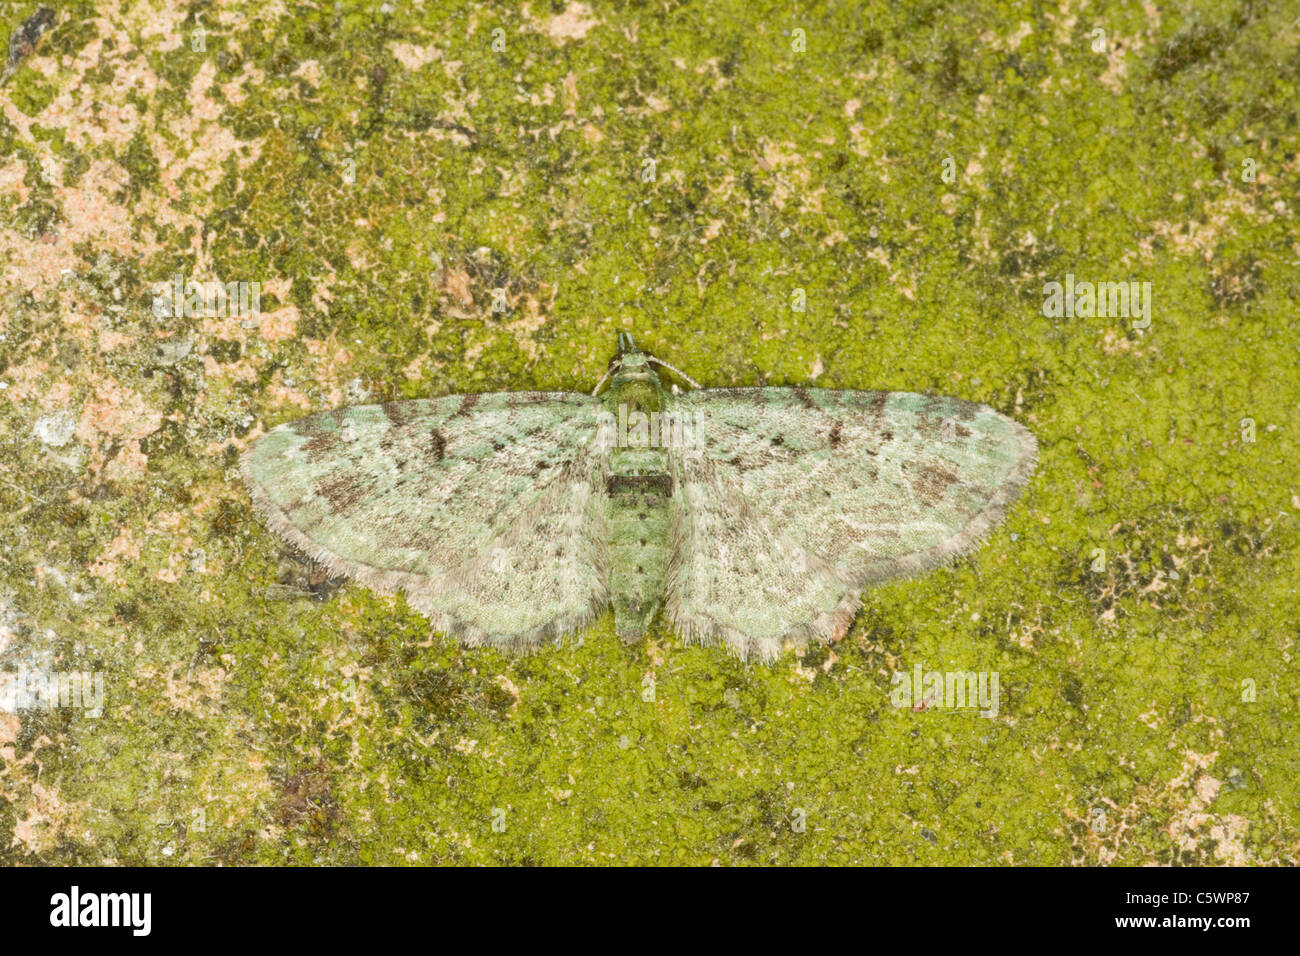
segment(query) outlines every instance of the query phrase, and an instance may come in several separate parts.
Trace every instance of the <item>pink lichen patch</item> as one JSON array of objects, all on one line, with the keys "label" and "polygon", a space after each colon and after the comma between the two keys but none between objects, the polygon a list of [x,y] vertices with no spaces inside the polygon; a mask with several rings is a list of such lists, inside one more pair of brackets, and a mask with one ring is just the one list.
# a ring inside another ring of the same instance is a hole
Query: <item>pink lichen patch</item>
[{"label": "pink lichen patch", "polygon": [[216,74],[216,63],[209,59],[204,61],[192,79],[187,99],[190,114],[196,121],[214,121],[222,111],[222,105],[208,94],[214,83]]},{"label": "pink lichen patch", "polygon": [[561,83],[566,116],[572,117],[577,115],[577,107],[579,102],[578,83],[578,74],[571,70],[563,79]]},{"label": "pink lichen patch", "polygon": [[[33,360],[6,370],[5,379],[10,387],[0,390],[0,394],[16,404],[29,399],[42,393],[43,380],[50,367],[48,362],[41,360]],[[0,330],[5,326],[0,325]]]},{"label": "pink lichen patch", "polygon": [[1210,838],[1215,844],[1214,852],[1217,859],[1229,865],[1242,866],[1250,864],[1252,860],[1248,857],[1244,843],[1250,826],[1250,820],[1242,815],[1227,814],[1210,826]]},{"label": "pink lichen patch", "polygon": [[62,410],[71,403],[73,392],[73,384],[65,380],[53,383],[39,395],[38,404],[43,411],[51,411]]},{"label": "pink lichen patch", "polygon": [[1216,199],[1206,202],[1201,211],[1201,218],[1179,223],[1158,220],[1151,223],[1150,230],[1153,235],[1164,238],[1176,255],[1207,260],[1212,258],[1224,235],[1236,234],[1248,226],[1271,223],[1275,216],[1259,209],[1249,194],[1233,190]]},{"label": "pink lichen patch", "polygon": [[451,267],[444,267],[440,272],[438,278],[438,287],[440,291],[451,298],[456,305],[449,307],[448,314],[454,317],[469,317],[472,313],[464,311],[473,308],[474,300],[471,288],[471,280],[469,274],[464,270]]},{"label": "pink lichen patch", "polygon": [[314,59],[303,61],[293,73],[292,75],[302,79],[314,87],[319,87],[323,72],[318,61]]},{"label": "pink lichen patch", "polygon": [[117,535],[90,565],[89,572],[92,576],[111,583],[120,582],[119,572],[123,563],[139,560],[141,550],[140,545],[132,536],[130,530],[127,529]]},{"label": "pink lichen patch", "polygon": [[262,316],[258,331],[262,338],[269,341],[279,341],[291,338],[295,334],[300,315],[298,307],[290,304]]},{"label": "pink lichen patch", "polygon": [[304,338],[303,343],[313,361],[313,378],[325,391],[325,403],[331,407],[344,404],[345,394],[341,384],[342,377],[348,372],[355,355],[349,348],[338,345],[335,336],[331,335],[327,340]]},{"label": "pink lichen patch", "polygon": [[[202,124],[197,113],[176,120],[178,141],[193,144],[193,148],[183,154],[173,151],[171,144],[159,138],[151,139],[150,143],[159,162],[161,194],[154,196],[149,209],[160,224],[176,226],[179,230],[189,225],[201,225],[200,217],[192,213],[186,214],[173,207],[172,202],[184,195],[191,194],[204,198],[199,208],[204,211],[211,209],[210,194],[225,174],[222,165],[227,158],[234,155],[239,169],[247,169],[257,161],[261,152],[261,141],[239,141],[230,130],[211,121]],[[198,112],[218,112],[215,101],[203,100],[208,105]]]},{"label": "pink lichen patch", "polygon": [[[216,666],[185,671],[170,670],[163,675],[164,687],[163,693],[172,711],[194,713],[202,711],[210,713],[216,708],[212,706],[220,700],[225,684],[224,671]],[[153,677],[152,672],[146,671],[140,675],[145,678]]]},{"label": "pink lichen patch", "polygon": [[189,10],[189,4],[183,0],[149,0],[148,3],[132,5],[123,9],[118,15],[126,27],[143,38],[159,37],[158,44],[163,46],[171,35],[179,37],[188,45],[191,31],[197,26],[205,26],[209,30],[213,29],[211,15],[207,17],[200,15],[195,23],[185,23]]},{"label": "pink lichen patch", "polygon": [[102,352],[106,352],[131,346],[135,341],[136,337],[110,329],[105,329],[98,332],[97,343],[99,348]]},{"label": "pink lichen patch", "polygon": [[242,325],[243,319],[237,315],[226,315],[224,316],[205,316],[200,321],[200,330],[204,339],[215,339],[219,341],[240,341],[241,346],[246,344],[248,336]]},{"label": "pink lichen patch", "polygon": [[[0,711],[0,758],[7,763],[13,761],[12,750],[6,755],[5,748],[14,743],[17,739],[18,732],[20,728],[20,721],[16,714]],[[6,795],[2,789],[0,795]]]},{"label": "pink lichen patch", "polygon": [[26,166],[20,160],[16,159],[5,165],[0,165],[0,197],[8,198],[17,200],[17,205],[21,205],[27,201],[29,190],[25,184]]},{"label": "pink lichen patch", "polygon": [[[299,310],[295,305],[287,304],[273,311],[260,313],[254,316],[244,315],[210,316],[202,319],[202,332],[204,337],[227,341],[237,341],[246,346],[250,335],[248,330],[256,324],[257,334],[265,340],[278,341],[290,338],[296,333],[296,328],[301,316]],[[249,281],[259,281],[261,300],[272,299],[282,301],[287,297],[292,281],[287,277],[280,276],[261,280],[244,280]]]},{"label": "pink lichen patch", "polygon": [[312,406],[310,398],[301,390],[284,385],[279,379],[277,374],[277,378],[268,386],[267,393],[274,405],[294,405],[309,410]]},{"label": "pink lichen patch", "polygon": [[82,291],[74,284],[65,282],[61,284],[58,290],[58,312],[61,316],[60,331],[73,334],[79,346],[94,347],[101,328],[100,318],[103,314],[103,308],[99,303],[86,300]]},{"label": "pink lichen patch", "polygon": [[528,4],[524,4],[521,11],[534,27],[541,30],[557,45],[562,45],[571,40],[582,40],[595,27],[602,22],[593,16],[591,7],[582,2],[570,2],[562,12],[543,20],[533,17]]},{"label": "pink lichen patch", "polygon": [[1207,774],[1202,774],[1197,779],[1194,786],[1195,794],[1206,806],[1215,800],[1222,786],[1222,781],[1218,780]]},{"label": "pink lichen patch", "polygon": [[787,142],[779,143],[764,139],[762,156],[758,159],[758,165],[765,173],[769,173],[774,185],[771,203],[779,209],[783,208],[788,198],[797,191],[786,177],[791,177],[800,184],[805,184],[810,180],[811,174],[805,158],[794,143]]},{"label": "pink lichen patch", "polygon": [[330,306],[334,299],[332,288],[337,280],[337,275],[332,270],[325,274],[315,279],[311,300],[312,307],[322,314],[328,314]]},{"label": "pink lichen patch", "polygon": [[438,47],[433,45],[421,47],[405,42],[395,42],[389,45],[389,50],[397,61],[407,70],[415,71],[427,64],[442,59],[442,50]]},{"label": "pink lichen patch", "polygon": [[245,87],[251,83],[254,87],[261,85],[265,79],[265,72],[250,63],[245,63],[239,76],[219,87],[224,98],[234,106],[241,106],[247,98]]},{"label": "pink lichen patch", "polygon": [[82,264],[75,247],[84,243],[93,243],[102,251],[115,253],[124,258],[134,258],[146,251],[134,238],[131,214],[126,208],[116,203],[112,197],[127,185],[128,174],[117,162],[95,160],[76,186],[55,190],[63,209],[63,217],[48,241],[33,243],[11,230],[0,229],[0,261],[9,260],[7,279],[9,286],[40,295],[56,287],[64,270],[74,271]]},{"label": "pink lichen patch", "polygon": [[[68,142],[85,151],[105,144],[121,155],[137,133],[144,131],[148,148],[158,160],[161,183],[140,197],[136,215],[151,215],[161,224],[202,233],[201,214],[210,204],[209,193],[224,174],[222,163],[233,153],[243,169],[257,160],[261,143],[240,141],[217,123],[225,105],[215,94],[216,62],[207,56],[189,85],[182,114],[162,117],[141,114],[132,99],[153,97],[161,80],[121,26],[101,18],[93,21],[99,34],[73,58],[64,58],[53,81],[64,86],[36,118],[26,117],[6,98],[0,106],[28,145],[39,153],[43,148],[32,136],[32,125],[62,129]],[[97,160],[76,191],[55,190],[64,215],[51,249],[37,252],[37,262],[28,262],[27,271],[49,282],[51,273],[72,266],[68,253],[75,243],[92,238],[127,257],[154,251],[150,229],[141,227],[142,249],[125,243],[120,228],[131,217],[110,200],[126,184],[127,172],[116,162]],[[170,2],[158,16],[130,26],[148,36],[161,35],[164,50],[177,47],[185,10]],[[242,75],[219,89],[227,102],[242,100],[241,85],[260,73],[248,66]],[[200,207],[183,213],[177,200],[187,191],[192,191]],[[106,81],[87,82],[86,74],[107,70]],[[0,232],[0,258],[5,251],[6,237]],[[51,180],[57,183],[61,176],[56,168]]]},{"label": "pink lichen patch", "polygon": [[552,313],[556,291],[552,286],[551,291],[551,300],[546,310],[543,309],[538,299],[531,295],[524,296],[521,304],[515,307],[520,314],[519,318],[505,326],[515,337],[522,351],[532,359],[536,359],[540,356],[534,334],[545,326]]},{"label": "pink lichen patch", "polygon": [[[102,477],[109,481],[122,481],[144,473],[147,466],[147,457],[143,454],[139,440],[132,440],[123,444],[102,469]],[[98,471],[92,461],[91,470]]]},{"label": "pink lichen patch", "polygon": [[162,424],[162,414],[149,406],[138,393],[111,380],[102,380],[96,385],[95,392],[83,408],[76,432],[76,438],[91,446],[104,435],[138,440],[157,430]]},{"label": "pink lichen patch", "polygon": [[204,354],[203,359],[204,372],[206,376],[214,378],[223,378],[231,381],[249,383],[255,381],[257,377],[257,372],[253,365],[246,362],[242,362],[227,364],[221,364],[210,354]]},{"label": "pink lichen patch", "polygon": [[258,438],[265,434],[265,430],[261,425],[257,425],[241,438],[233,435],[207,444],[203,449],[204,454],[212,458],[220,457],[229,447],[241,453],[245,450]]},{"label": "pink lichen patch", "polygon": [[[91,20],[98,34],[73,57],[39,56],[29,61],[28,66],[55,82],[62,82],[62,88],[35,118],[24,116],[4,97],[5,114],[18,128],[23,138],[30,141],[32,124],[65,130],[66,141],[82,149],[106,143],[121,147],[131,139],[142,119],[138,110],[128,100],[130,96],[151,97],[157,89],[158,78],[128,35],[105,18]],[[104,80],[87,81],[87,73],[107,69]]]},{"label": "pink lichen patch", "polygon": [[181,512],[174,510],[158,512],[149,522],[150,530],[174,534],[187,524],[187,516]]},{"label": "pink lichen patch", "polygon": [[[349,262],[357,272],[368,272],[380,265],[374,258],[369,248],[364,242],[354,241],[347,246],[345,252]],[[364,228],[365,223],[359,223],[357,228]]]},{"label": "pink lichen patch", "polygon": [[56,846],[70,827],[78,808],[63,801],[58,792],[39,783],[32,783],[26,815],[15,823],[11,846],[20,848],[28,854],[39,854]]},{"label": "pink lichen patch", "polygon": [[1033,28],[1031,24],[1025,21],[1020,21],[1018,28],[1008,36],[1004,37],[991,30],[984,31],[980,36],[980,40],[983,45],[993,49],[1013,52],[1017,50],[1025,38],[1032,34]]},{"label": "pink lichen patch", "polygon": [[[1080,812],[1068,804],[1063,810],[1064,816],[1075,823],[1075,850],[1087,861],[1105,865],[1126,860],[1132,852],[1134,839],[1150,826],[1152,818],[1164,819],[1163,830],[1176,853],[1174,863],[1211,862],[1205,858],[1211,852],[1215,861],[1237,865],[1259,862],[1246,852],[1245,837],[1250,824],[1246,817],[1212,812],[1211,806],[1219,795],[1223,783],[1207,772],[1218,760],[1217,749],[1203,753],[1183,748],[1181,768],[1172,777],[1139,785],[1130,800],[1123,806],[1104,796]],[[1210,740],[1222,740],[1225,734],[1209,717],[1197,713],[1190,723],[1210,722]]]}]

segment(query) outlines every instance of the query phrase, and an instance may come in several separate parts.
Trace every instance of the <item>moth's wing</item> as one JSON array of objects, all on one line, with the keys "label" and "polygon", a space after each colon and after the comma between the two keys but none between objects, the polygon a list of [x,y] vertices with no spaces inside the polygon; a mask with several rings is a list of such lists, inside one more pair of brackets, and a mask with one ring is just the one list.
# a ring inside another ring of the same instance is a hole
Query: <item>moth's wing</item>
[{"label": "moth's wing", "polygon": [[[693,428],[695,443],[673,454],[682,504],[667,602],[671,618],[682,633],[770,657],[785,638],[823,637],[845,631],[860,603],[860,591],[872,582],[925,570],[973,548],[999,520],[1033,471],[1037,443],[1025,427],[988,407],[958,399],[899,392],[839,391],[799,388],[695,390],[677,397],[677,409]],[[720,544],[746,556],[725,566],[716,560]]]},{"label": "moth's wing", "polygon": [[800,639],[834,632],[853,615],[841,608],[848,587],[835,568],[800,544],[794,534],[773,520],[743,494],[728,466],[708,458],[674,454],[677,507],[674,513],[664,605],[671,624],[689,642],[727,645],[737,656],[770,659],[778,655],[785,637]]},{"label": "moth's wing", "polygon": [[495,393],[352,407],[317,414],[273,428],[247,451],[240,465],[253,501],[275,531],[332,570],[381,591],[405,590],[409,603],[442,630],[468,643],[523,648],[587,625],[607,604],[607,555],[595,401],[572,393]]}]

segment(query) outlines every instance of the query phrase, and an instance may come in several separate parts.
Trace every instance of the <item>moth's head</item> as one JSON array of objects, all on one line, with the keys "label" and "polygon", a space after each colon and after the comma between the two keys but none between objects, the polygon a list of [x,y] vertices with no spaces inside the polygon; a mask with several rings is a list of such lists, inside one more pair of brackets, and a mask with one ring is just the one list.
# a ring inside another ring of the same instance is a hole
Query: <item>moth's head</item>
[{"label": "moth's head", "polygon": [[618,331],[617,336],[617,352],[610,362],[610,370],[617,373],[642,372],[648,377],[657,378],[657,374],[648,368],[648,363],[654,360],[652,356],[640,350],[636,345],[631,335],[624,331]]},{"label": "moth's head", "polygon": [[[650,354],[638,349],[630,333],[620,330],[617,334],[617,352],[610,360],[607,375],[613,377],[613,384],[621,385],[636,381],[661,385],[658,368],[662,368],[675,374],[687,382],[691,387],[700,388],[699,384],[679,370]],[[601,388],[598,384],[596,392]]]}]

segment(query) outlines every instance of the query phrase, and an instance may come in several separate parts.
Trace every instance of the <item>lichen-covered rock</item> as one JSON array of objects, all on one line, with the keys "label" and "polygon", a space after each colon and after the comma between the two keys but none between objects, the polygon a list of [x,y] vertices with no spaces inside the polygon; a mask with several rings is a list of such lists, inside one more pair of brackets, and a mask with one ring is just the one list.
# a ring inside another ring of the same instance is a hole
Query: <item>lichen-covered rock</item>
[{"label": "lichen-covered rock", "polygon": [[[1281,5],[1199,3],[1195,12],[1116,2],[827,5],[808,15],[783,4],[682,5],[421,3],[124,2],[23,2],[0,12],[0,861],[15,863],[845,862],[1004,863],[1300,863],[1294,673],[1298,555],[1298,179],[1294,16]],[[578,643],[522,658],[458,647],[408,607],[286,556],[252,511],[236,467],[247,444],[279,423],[343,404],[498,390],[590,390],[621,327],[710,386],[769,384],[932,392],[985,403],[1025,423],[1039,439],[1039,470],[1007,522],[960,565],[872,590],[845,639],[757,667],[681,642],[664,626],[624,647],[607,614]]]}]

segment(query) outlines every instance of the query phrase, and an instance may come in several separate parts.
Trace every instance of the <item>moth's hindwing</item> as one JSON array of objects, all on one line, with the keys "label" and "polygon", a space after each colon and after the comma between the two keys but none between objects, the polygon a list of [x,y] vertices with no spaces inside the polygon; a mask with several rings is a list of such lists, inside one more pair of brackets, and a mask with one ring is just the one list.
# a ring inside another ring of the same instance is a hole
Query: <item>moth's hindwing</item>
[{"label": "moth's hindwing", "polygon": [[898,392],[837,391],[800,388],[746,388],[691,391],[678,397],[678,407],[694,421],[699,446],[673,455],[683,512],[675,530],[666,605],[675,627],[690,639],[728,644],[739,653],[772,657],[784,640],[843,634],[859,606],[861,589],[872,582],[926,570],[973,548],[1000,519],[1033,470],[1037,443],[1025,427],[988,407],[957,399]]},{"label": "moth's hindwing", "polygon": [[495,393],[352,407],[317,414],[273,428],[247,451],[240,466],[254,502],[275,531],[332,570],[381,591],[405,590],[409,603],[445,631],[469,643],[524,648],[586,625],[607,603],[607,562],[595,399],[570,393]]}]

